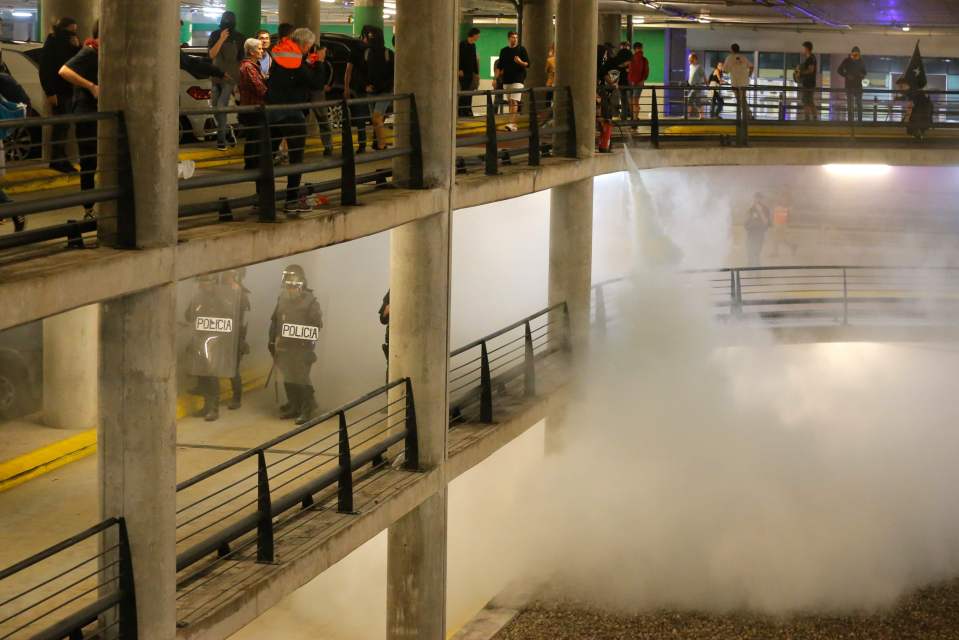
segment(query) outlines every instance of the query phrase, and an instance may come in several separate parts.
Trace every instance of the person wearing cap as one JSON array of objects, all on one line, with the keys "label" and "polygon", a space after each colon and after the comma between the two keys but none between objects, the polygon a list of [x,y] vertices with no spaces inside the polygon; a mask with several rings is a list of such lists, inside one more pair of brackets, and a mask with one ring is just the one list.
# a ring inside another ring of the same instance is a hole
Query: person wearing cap
[{"label": "person wearing cap", "polygon": [[845,86],[847,97],[847,108],[849,121],[853,121],[854,114],[860,123],[863,118],[863,107],[862,103],[863,87],[863,81],[868,74],[859,47],[855,46],[851,51],[850,55],[843,59],[836,72],[845,79]]}]

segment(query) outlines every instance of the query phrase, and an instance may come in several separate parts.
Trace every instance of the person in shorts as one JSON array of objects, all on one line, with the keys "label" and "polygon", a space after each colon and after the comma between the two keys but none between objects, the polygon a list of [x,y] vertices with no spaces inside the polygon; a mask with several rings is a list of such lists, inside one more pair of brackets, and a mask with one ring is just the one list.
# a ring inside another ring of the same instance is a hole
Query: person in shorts
[{"label": "person in shorts", "polygon": [[505,125],[505,129],[511,131],[517,131],[516,122],[522,101],[526,75],[530,62],[527,50],[519,44],[519,36],[514,30],[508,33],[509,45],[501,49],[499,58],[497,63],[498,75],[502,83],[503,89],[508,92],[506,96],[509,103],[510,121]]},{"label": "person in shorts", "polygon": [[802,44],[803,51],[801,64],[796,69],[797,82],[800,86],[800,97],[804,120],[818,120],[815,102],[815,92],[818,73],[817,61],[812,52],[813,46],[811,42],[807,41]]}]

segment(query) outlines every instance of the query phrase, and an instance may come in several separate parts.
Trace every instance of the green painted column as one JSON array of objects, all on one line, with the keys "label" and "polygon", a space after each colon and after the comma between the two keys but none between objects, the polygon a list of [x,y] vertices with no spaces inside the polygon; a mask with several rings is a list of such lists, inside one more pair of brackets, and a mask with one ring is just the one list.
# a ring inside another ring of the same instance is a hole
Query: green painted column
[{"label": "green painted column", "polygon": [[364,24],[379,27],[381,30],[384,26],[384,19],[383,12],[384,4],[383,0],[356,0],[354,5],[353,24],[353,34],[358,37]]},{"label": "green painted column", "polygon": [[237,30],[242,34],[248,37],[253,37],[260,27],[262,13],[261,0],[226,0],[226,9],[234,12],[237,16]]},{"label": "green painted column", "polygon": [[183,20],[180,29],[180,42],[183,43],[190,44],[192,40],[193,24],[190,20]]}]

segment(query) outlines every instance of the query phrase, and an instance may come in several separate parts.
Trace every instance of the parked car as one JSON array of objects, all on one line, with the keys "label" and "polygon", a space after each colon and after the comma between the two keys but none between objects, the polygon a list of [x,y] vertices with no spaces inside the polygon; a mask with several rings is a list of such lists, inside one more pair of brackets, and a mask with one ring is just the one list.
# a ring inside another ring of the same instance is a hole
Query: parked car
[{"label": "parked car", "polygon": [[26,415],[39,409],[42,398],[42,322],[39,321],[0,331],[0,419],[8,420]]}]

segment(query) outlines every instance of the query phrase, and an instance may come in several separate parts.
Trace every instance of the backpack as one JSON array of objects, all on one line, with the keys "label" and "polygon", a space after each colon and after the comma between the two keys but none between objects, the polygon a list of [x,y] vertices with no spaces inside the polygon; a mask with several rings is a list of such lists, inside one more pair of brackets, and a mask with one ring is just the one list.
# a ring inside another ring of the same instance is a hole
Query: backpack
[{"label": "backpack", "polygon": [[382,59],[379,55],[374,55],[372,48],[366,48],[363,53],[367,68],[367,82],[374,87],[374,93],[379,94],[392,93],[394,84],[394,52],[388,48],[384,47]]},{"label": "backpack", "polygon": [[[0,98],[0,122],[7,120],[19,120],[27,117],[26,105],[20,103],[16,103]],[[13,130],[9,128],[0,128],[0,140],[6,139]]]}]

